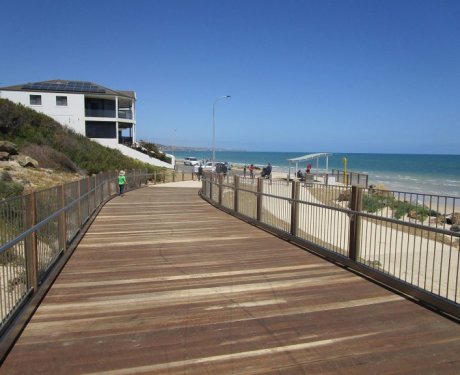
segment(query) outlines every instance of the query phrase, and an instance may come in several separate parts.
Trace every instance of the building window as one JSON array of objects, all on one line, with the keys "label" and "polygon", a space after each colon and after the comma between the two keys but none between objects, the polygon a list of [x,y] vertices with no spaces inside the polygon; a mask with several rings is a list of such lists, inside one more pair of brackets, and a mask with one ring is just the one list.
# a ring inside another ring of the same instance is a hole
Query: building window
[{"label": "building window", "polygon": [[56,96],[56,105],[59,106],[67,106],[67,96]]},{"label": "building window", "polygon": [[114,100],[103,99],[89,98],[85,98],[85,117],[97,117],[116,118],[115,106],[116,107]]},{"label": "building window", "polygon": [[41,95],[30,95],[30,105],[42,105],[42,102]]},{"label": "building window", "polygon": [[116,129],[116,122],[104,122],[86,121],[86,136],[90,138],[117,138]]}]

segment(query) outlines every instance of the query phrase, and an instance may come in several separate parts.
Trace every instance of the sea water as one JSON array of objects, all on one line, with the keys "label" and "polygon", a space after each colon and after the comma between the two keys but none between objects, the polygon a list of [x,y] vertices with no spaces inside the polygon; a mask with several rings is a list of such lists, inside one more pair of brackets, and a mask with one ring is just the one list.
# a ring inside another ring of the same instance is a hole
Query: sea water
[{"label": "sea water", "polygon": [[[460,155],[395,154],[336,153],[332,153],[328,160],[328,170],[344,170],[344,158],[347,158],[347,171],[365,173],[369,175],[369,184],[382,185],[389,189],[394,190],[439,195],[460,196]],[[216,161],[226,161],[232,164],[245,165],[253,164],[262,167],[271,162],[274,171],[287,173],[289,168],[288,159],[299,157],[310,153],[282,152],[255,152],[233,151],[216,151]],[[179,160],[187,156],[194,156],[201,160],[207,160],[212,158],[212,151],[176,151],[172,152]],[[299,169],[305,170],[307,163],[311,163],[314,173],[317,166],[316,161],[312,161],[299,163]],[[319,172],[325,172],[325,158],[320,158],[318,166]],[[292,168],[291,173],[296,173]],[[295,169],[295,164],[291,165]]]}]

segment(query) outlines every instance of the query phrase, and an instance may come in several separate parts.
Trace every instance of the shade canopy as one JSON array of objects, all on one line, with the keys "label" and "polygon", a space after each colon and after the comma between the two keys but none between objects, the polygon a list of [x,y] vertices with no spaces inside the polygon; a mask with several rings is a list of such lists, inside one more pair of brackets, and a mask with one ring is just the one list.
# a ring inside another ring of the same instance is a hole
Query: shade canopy
[{"label": "shade canopy", "polygon": [[319,164],[319,159],[321,158],[325,158],[326,160],[326,164],[325,168],[327,174],[328,168],[328,160],[329,156],[332,156],[332,153],[326,153],[324,152],[320,153],[308,154],[306,155],[294,158],[288,159],[289,165],[288,179],[290,179],[291,171],[291,165],[295,163],[295,171],[299,170],[298,169],[298,163],[303,162],[311,160],[316,160],[316,171],[318,174]]},{"label": "shade canopy", "polygon": [[290,162],[299,162],[311,160],[318,159],[322,157],[326,157],[332,156],[332,153],[313,153],[315,154],[310,154],[295,158],[290,159],[286,159]]}]

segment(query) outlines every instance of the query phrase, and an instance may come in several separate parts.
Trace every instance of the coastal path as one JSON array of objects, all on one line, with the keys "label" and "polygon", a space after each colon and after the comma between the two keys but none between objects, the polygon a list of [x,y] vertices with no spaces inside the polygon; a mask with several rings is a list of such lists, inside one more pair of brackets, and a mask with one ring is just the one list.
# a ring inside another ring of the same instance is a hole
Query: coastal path
[{"label": "coastal path", "polygon": [[138,189],[108,202],[98,215],[9,354],[0,370],[1,374],[309,374],[460,373],[460,325],[366,279],[223,212],[210,205],[199,197],[197,187],[184,187],[182,182]]}]

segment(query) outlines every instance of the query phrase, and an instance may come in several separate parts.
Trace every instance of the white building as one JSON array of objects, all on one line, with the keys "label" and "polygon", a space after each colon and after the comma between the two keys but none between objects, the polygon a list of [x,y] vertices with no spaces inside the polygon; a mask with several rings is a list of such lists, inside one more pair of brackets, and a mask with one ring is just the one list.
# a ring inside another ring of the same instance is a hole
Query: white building
[{"label": "white building", "polygon": [[134,91],[113,90],[91,82],[59,80],[51,80],[49,81],[30,83],[0,88],[0,98],[4,98],[41,112],[51,117],[61,124],[108,147],[118,149],[124,154],[150,164],[168,168],[172,168],[174,163],[169,164],[132,149],[131,146],[136,143],[136,124],[135,109],[136,95]]}]

